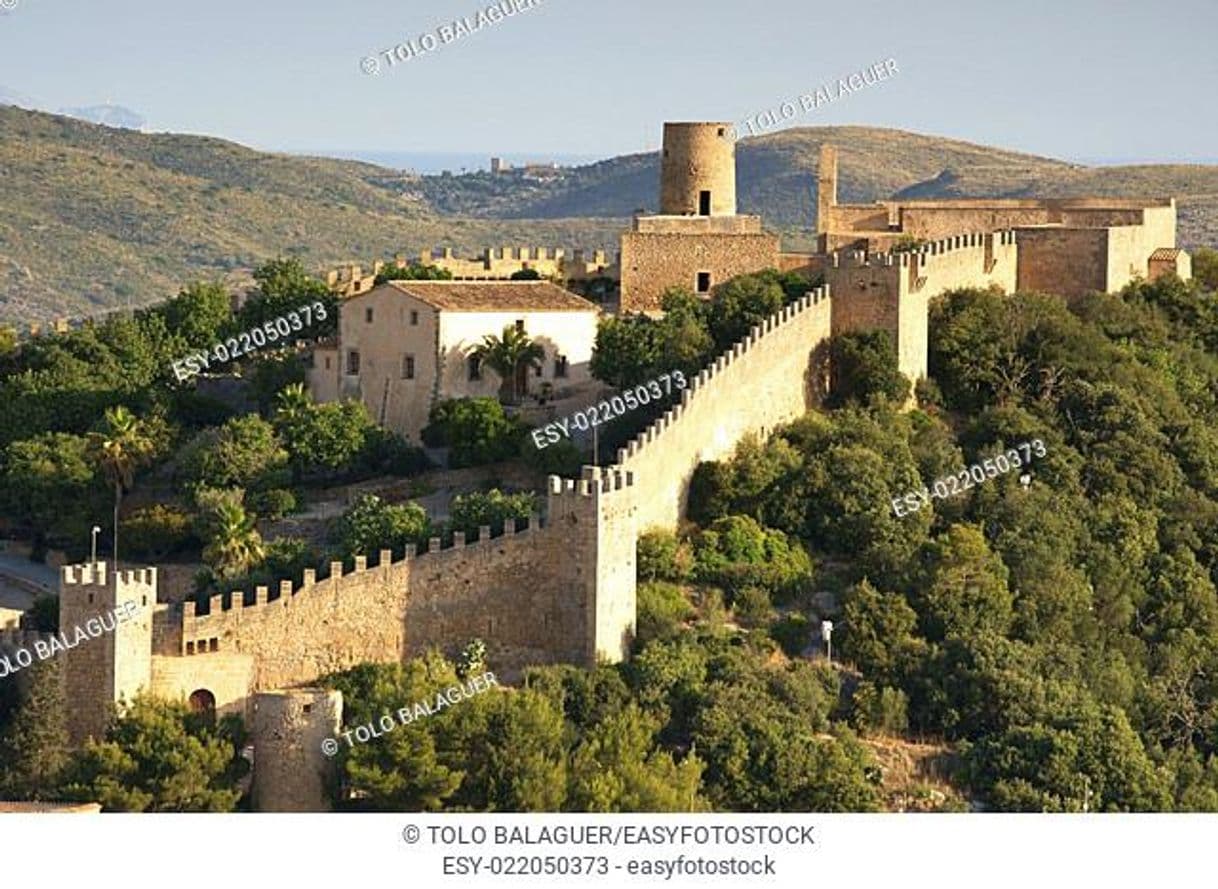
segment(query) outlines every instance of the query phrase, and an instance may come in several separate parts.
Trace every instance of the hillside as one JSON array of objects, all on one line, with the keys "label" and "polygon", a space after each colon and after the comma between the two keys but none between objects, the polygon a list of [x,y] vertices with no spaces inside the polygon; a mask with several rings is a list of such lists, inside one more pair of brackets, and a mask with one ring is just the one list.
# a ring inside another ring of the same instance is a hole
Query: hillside
[{"label": "hillside", "polygon": [[[565,170],[549,181],[531,181],[518,173],[415,176],[361,162],[263,153],[221,139],[175,134],[146,134],[0,105],[0,321],[14,322],[96,313],[114,305],[154,302],[176,291],[182,282],[201,277],[242,278],[255,264],[278,255],[297,255],[316,269],[444,245],[469,254],[492,243],[617,249],[617,236],[635,209],[656,209],[659,171],[655,153],[631,155]],[[797,128],[742,141],[738,157],[740,211],[761,214],[790,250],[810,247],[814,225],[816,157],[823,141],[839,145],[842,201],[865,201],[896,195],[928,197],[1096,194],[1177,195],[1181,210],[1180,240],[1186,245],[1218,243],[1218,166],[1143,166],[1092,168],[970,143],[888,129],[858,127]]]},{"label": "hillside", "polygon": [[23,321],[94,313],[129,300],[136,306],[172,295],[187,279],[238,274],[276,255],[296,255],[317,268],[350,260],[367,260],[444,244],[463,252],[498,243],[613,247],[621,221],[552,218],[535,222],[441,218],[421,202],[402,195],[401,173],[362,163],[262,153],[219,139],[115,129],[0,105],[0,321]]}]

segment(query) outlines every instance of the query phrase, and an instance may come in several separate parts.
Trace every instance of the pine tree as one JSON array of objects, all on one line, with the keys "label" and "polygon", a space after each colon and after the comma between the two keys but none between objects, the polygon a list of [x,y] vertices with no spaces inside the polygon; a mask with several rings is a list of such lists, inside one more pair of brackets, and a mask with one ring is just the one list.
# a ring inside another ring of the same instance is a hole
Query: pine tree
[{"label": "pine tree", "polygon": [[0,798],[33,801],[55,799],[60,775],[68,759],[68,739],[65,717],[65,704],[59,660],[48,660],[31,665],[25,672],[25,691],[19,694],[20,701],[0,738]]}]

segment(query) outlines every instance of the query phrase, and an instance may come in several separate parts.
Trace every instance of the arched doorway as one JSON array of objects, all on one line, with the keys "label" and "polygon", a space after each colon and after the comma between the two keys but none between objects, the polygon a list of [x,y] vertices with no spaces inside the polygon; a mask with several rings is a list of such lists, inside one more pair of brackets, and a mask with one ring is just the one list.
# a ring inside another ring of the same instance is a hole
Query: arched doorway
[{"label": "arched doorway", "polygon": [[210,691],[205,689],[198,689],[190,694],[188,701],[191,712],[204,715],[210,721],[214,723],[216,703],[214,694]]}]

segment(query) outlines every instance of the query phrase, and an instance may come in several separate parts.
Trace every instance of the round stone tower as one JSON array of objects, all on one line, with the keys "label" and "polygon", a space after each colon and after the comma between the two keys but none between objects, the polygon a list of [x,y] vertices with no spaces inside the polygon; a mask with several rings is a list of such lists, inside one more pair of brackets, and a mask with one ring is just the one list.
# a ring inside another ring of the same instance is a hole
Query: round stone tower
[{"label": "round stone tower", "polygon": [[323,812],[331,809],[337,773],[334,758],[323,751],[322,741],[338,740],[342,714],[342,692],[313,688],[288,690],[257,693],[255,697],[253,723],[254,767],[252,800],[255,811],[274,812]]},{"label": "round stone tower", "polygon": [[736,214],[735,148],[732,125],[724,122],[666,122],[664,127],[661,174],[661,215],[731,216]]}]

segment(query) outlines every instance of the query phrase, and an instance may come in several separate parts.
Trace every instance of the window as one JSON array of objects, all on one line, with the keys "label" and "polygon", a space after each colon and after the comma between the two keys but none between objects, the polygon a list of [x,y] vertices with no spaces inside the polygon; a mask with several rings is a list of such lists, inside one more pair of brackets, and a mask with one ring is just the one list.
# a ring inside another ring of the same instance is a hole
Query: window
[{"label": "window", "polygon": [[373,323],[373,308],[367,307],[365,310],[365,319],[366,323]]},{"label": "window", "polygon": [[708,190],[702,190],[699,196],[699,215],[704,216],[709,216],[711,212],[711,192]]},{"label": "window", "polygon": [[415,378],[415,358],[412,354],[403,356],[402,371],[402,379],[411,380]]},{"label": "window", "polygon": [[325,359],[325,367],[327,370],[331,369],[331,361],[330,357],[327,356]]},{"label": "window", "polygon": [[711,288],[711,274],[708,272],[697,272],[696,292],[701,294],[708,293]]},{"label": "window", "polygon": [[356,350],[349,350],[347,358],[347,368],[346,373],[349,375],[357,375],[360,371],[360,353]]},{"label": "window", "polygon": [[566,356],[562,355],[558,355],[555,359],[554,364],[554,378],[564,378],[568,376],[568,360]]},{"label": "window", "polygon": [[417,310],[412,310],[410,313],[410,322],[411,326],[417,326],[419,319],[419,315]]},{"label": "window", "polygon": [[521,333],[525,332],[525,323],[523,319],[519,319],[515,321],[515,328],[517,332]]},{"label": "window", "polygon": [[468,379],[471,381],[478,381],[482,379],[481,370],[481,358],[475,355],[471,355],[468,359]]}]

